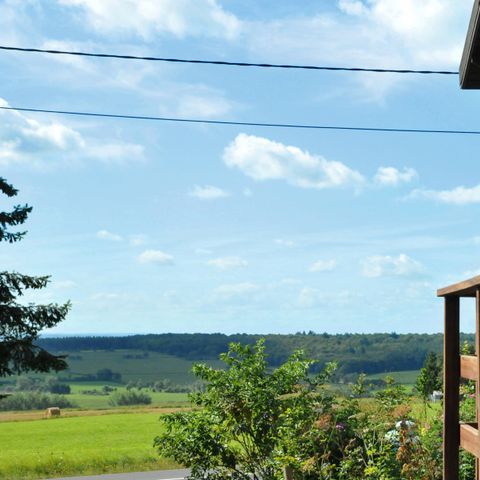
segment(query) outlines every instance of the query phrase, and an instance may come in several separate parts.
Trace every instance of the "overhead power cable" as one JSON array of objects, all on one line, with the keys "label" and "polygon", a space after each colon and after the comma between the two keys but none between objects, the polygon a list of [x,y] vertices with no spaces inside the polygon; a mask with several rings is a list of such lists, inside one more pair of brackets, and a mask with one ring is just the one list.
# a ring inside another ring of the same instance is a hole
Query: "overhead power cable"
[{"label": "overhead power cable", "polygon": [[454,75],[458,75],[459,71],[435,70],[397,69],[377,68],[351,67],[324,66],[314,65],[279,64],[263,63],[256,63],[228,61],[188,59],[148,56],[142,56],[119,54],[112,54],[50,49],[28,48],[5,46],[0,46],[0,50],[34,53],[42,53],[60,55],[68,55],[86,57],[111,58],[117,59],[136,60],[164,62],[198,64],[204,64],[222,66],[252,67],[265,68],[314,70],[329,71],[361,72],[384,73],[407,74],[419,74]]},{"label": "overhead power cable", "polygon": [[45,109],[8,106],[0,106],[0,109],[24,112],[56,114],[63,115],[93,117],[134,120],[200,124],[231,126],[244,126],[295,129],[330,130],[368,132],[397,133],[432,134],[465,135],[480,135],[480,131],[476,130],[425,129],[413,128],[394,128],[374,127],[352,126],[328,125],[302,124],[280,123],[247,122],[220,120],[215,120],[151,116],[143,115],[117,114],[103,113]]}]

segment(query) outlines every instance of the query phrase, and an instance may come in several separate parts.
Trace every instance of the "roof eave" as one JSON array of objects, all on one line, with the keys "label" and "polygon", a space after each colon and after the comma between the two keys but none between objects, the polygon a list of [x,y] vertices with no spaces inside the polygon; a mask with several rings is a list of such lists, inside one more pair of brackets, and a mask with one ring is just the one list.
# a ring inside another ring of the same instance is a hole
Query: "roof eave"
[{"label": "roof eave", "polygon": [[480,89],[480,0],[475,0],[470,21],[460,67],[460,85],[462,89]]}]

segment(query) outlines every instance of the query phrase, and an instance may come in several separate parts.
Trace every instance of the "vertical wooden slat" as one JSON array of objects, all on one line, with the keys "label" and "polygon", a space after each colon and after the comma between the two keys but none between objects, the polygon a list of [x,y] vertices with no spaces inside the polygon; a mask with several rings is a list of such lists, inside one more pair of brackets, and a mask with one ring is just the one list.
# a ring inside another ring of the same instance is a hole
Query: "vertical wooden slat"
[{"label": "vertical wooden slat", "polygon": [[[480,289],[477,289],[476,294],[476,332],[475,349],[477,365],[478,371],[477,369],[476,388],[476,395],[475,399],[476,403],[476,421],[478,425],[480,418],[480,404],[479,400],[480,386]],[[480,460],[477,456],[475,463],[476,466],[475,477],[476,480],[480,480]]]},{"label": "vertical wooden slat", "polygon": [[443,480],[458,480],[459,476],[459,446],[460,442],[459,423],[459,384],[460,376],[459,327],[460,305],[459,298],[455,296],[445,296],[444,339],[444,428],[443,441],[444,471]]}]

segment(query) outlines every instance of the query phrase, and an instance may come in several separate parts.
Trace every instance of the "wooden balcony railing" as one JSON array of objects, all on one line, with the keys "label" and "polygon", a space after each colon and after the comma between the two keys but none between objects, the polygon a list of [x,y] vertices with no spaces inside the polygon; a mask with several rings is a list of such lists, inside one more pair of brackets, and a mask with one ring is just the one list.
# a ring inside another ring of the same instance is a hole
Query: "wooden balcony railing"
[{"label": "wooden balcony railing", "polygon": [[[480,415],[479,389],[480,385],[480,275],[471,279],[438,290],[437,295],[444,298],[445,303],[444,326],[444,430],[443,434],[444,480],[459,480],[459,448],[462,448],[476,457],[476,468],[475,479],[480,480],[480,436],[478,426]],[[475,355],[460,355],[460,301],[461,297],[472,297],[476,299],[476,330]],[[459,387],[461,378],[476,381],[476,423],[459,423]]]}]

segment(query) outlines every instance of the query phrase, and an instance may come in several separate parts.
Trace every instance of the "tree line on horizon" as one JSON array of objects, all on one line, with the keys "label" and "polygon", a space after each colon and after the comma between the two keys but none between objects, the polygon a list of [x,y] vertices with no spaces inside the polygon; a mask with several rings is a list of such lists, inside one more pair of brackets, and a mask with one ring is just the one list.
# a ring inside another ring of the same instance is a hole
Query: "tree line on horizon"
[{"label": "tree line on horizon", "polygon": [[[338,376],[362,372],[368,374],[407,370],[416,370],[421,368],[429,352],[434,352],[441,357],[443,348],[443,334],[406,334],[388,333],[366,334],[317,334],[313,332],[305,333],[300,332],[292,335],[274,334],[262,335],[240,334],[228,335],[219,333],[209,334],[196,333],[192,334],[154,334],[111,337],[82,336],[59,338],[41,338],[38,343],[47,350],[59,353],[74,353],[84,350],[132,350],[167,354],[191,361],[216,360],[222,352],[228,350],[230,342],[253,345],[260,339],[264,337],[269,364],[274,367],[284,363],[295,350],[302,349],[308,357],[317,361],[312,371],[320,371],[328,362],[335,361],[339,365]],[[462,341],[473,342],[473,334],[462,334]]]}]

